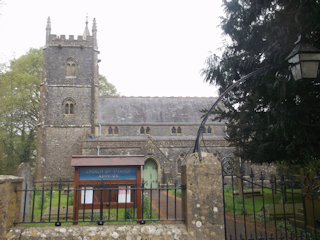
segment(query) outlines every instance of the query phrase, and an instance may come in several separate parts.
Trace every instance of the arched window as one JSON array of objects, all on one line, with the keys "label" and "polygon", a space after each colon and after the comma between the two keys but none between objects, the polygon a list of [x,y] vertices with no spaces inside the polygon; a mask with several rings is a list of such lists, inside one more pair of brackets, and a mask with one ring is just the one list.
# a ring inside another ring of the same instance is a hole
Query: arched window
[{"label": "arched window", "polygon": [[139,132],[140,130],[140,134],[151,134],[151,128],[147,126],[148,127],[144,126],[141,126]]},{"label": "arched window", "polygon": [[114,134],[119,134],[119,130],[118,127],[114,127]]},{"label": "arched window", "polygon": [[66,98],[63,102],[64,110],[64,114],[70,115],[75,113],[75,103],[73,99],[69,98],[67,100]]},{"label": "arched window", "polygon": [[116,126],[109,126],[107,130],[107,134],[110,135],[118,135],[119,133],[119,128]]},{"label": "arched window", "polygon": [[207,132],[207,128],[205,127],[203,127],[203,133],[206,133]]},{"label": "arched window", "polygon": [[182,128],[179,126],[173,126],[171,129],[171,134],[174,135],[178,135],[182,134]]},{"label": "arched window", "polygon": [[177,172],[180,173],[181,173],[181,161],[182,160],[178,159],[177,164]]},{"label": "arched window", "polygon": [[207,132],[211,134],[212,132],[212,128],[210,126],[207,128]]},{"label": "arched window", "polygon": [[70,114],[73,114],[74,112],[74,107],[73,103],[70,103],[70,111],[69,109]]},{"label": "arched window", "polygon": [[66,103],[65,106],[65,114],[69,114],[69,108],[70,110],[69,103]]},{"label": "arched window", "polygon": [[66,77],[69,78],[75,78],[77,73],[77,63],[71,58],[69,58],[66,63]]}]

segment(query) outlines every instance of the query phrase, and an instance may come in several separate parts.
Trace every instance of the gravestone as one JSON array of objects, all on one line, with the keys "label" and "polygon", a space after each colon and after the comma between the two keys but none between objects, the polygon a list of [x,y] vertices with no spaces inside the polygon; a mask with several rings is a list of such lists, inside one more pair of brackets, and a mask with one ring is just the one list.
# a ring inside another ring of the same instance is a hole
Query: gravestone
[{"label": "gravestone", "polygon": [[[31,204],[32,196],[32,191],[22,191],[21,198],[20,217],[20,221],[29,222],[31,218],[30,217]],[[33,178],[30,165],[27,163],[21,163],[18,168],[17,173],[18,176],[23,178],[24,179],[22,185],[22,190],[33,189]]]}]

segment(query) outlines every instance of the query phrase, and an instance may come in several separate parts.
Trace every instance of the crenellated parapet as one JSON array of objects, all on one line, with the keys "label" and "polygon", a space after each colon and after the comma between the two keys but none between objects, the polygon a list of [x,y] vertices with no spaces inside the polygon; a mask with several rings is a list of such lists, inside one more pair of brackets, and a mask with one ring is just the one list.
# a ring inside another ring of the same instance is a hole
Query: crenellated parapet
[{"label": "crenellated parapet", "polygon": [[51,34],[51,20],[49,16],[48,18],[46,28],[46,47],[48,46],[67,47],[71,46],[79,47],[83,48],[88,47],[94,48],[96,51],[98,47],[97,44],[97,30],[96,21],[97,20],[93,19],[92,31],[92,35],[90,35],[90,32],[88,26],[88,19],[86,20],[86,24],[85,29],[83,35],[79,35],[77,36],[71,35],[67,36],[65,35],[61,35]]},{"label": "crenellated parapet", "polygon": [[79,36],[69,35],[70,36],[62,35],[50,34],[49,37],[47,44],[47,46],[65,46],[89,47],[93,47],[94,45],[94,40],[92,36],[86,36],[85,40],[83,37],[84,36],[78,35]]}]

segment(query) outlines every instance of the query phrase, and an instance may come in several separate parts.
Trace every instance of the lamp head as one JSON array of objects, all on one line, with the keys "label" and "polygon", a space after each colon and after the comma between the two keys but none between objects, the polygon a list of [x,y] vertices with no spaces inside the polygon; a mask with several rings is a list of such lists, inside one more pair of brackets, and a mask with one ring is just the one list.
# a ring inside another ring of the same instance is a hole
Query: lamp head
[{"label": "lamp head", "polygon": [[295,47],[286,59],[289,63],[290,65],[290,69],[294,79],[297,80],[304,79],[317,78],[320,59],[320,50],[316,48],[313,46],[303,38],[300,35],[295,43]]}]

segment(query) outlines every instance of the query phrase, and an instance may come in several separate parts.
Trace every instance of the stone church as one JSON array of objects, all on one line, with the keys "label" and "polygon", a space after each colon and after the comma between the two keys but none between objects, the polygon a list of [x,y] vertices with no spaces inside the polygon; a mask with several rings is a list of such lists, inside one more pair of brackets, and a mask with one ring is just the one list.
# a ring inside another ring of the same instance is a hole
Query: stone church
[{"label": "stone church", "polygon": [[[51,34],[51,23],[49,17],[46,28],[46,42],[43,52],[43,80],[41,84],[40,117],[38,135],[36,179],[54,180],[61,179],[73,179],[73,170],[70,163],[73,155],[143,155],[145,159],[143,177],[145,181],[151,183],[155,186],[162,183],[173,183],[180,180],[180,169],[181,163],[187,154],[192,152],[203,109],[208,109],[214,102],[216,98],[194,97],[99,97],[98,91],[99,81],[99,53],[97,41],[97,28],[95,18],[90,33],[87,22],[82,36],[68,36]],[[230,148],[225,140],[225,124],[220,122],[208,121],[206,126],[202,144],[204,149],[211,152],[229,152]]]}]

